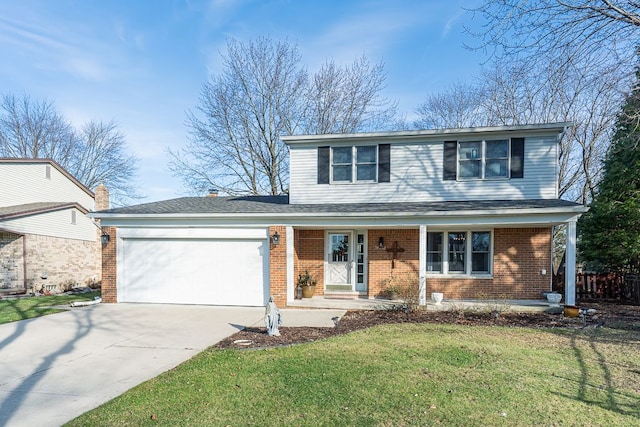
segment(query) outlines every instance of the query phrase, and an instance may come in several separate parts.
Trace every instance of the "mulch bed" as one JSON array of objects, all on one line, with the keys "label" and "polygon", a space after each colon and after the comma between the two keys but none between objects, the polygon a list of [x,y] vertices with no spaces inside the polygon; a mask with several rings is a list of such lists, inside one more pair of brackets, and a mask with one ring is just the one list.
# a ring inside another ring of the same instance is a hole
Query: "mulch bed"
[{"label": "mulch bed", "polygon": [[[566,318],[560,313],[544,313],[538,312],[510,313],[459,311],[433,311],[415,310],[408,315],[400,310],[359,310],[347,312],[340,320],[336,328],[292,327],[279,327],[280,336],[268,336],[265,328],[249,327],[215,344],[215,348],[266,348],[290,345],[313,341],[371,327],[376,325],[394,323],[427,323],[450,324],[473,326],[477,325],[492,326],[546,328],[580,328],[586,326],[583,318]],[[596,309],[596,314],[587,318],[586,327],[608,327],[640,330],[640,306],[605,303],[583,303],[580,307]]]}]

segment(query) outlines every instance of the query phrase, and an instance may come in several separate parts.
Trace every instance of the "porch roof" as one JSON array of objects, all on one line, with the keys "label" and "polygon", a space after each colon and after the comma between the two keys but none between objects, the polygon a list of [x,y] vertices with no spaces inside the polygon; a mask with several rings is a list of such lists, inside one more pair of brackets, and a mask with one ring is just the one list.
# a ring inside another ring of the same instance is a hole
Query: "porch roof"
[{"label": "porch roof", "polygon": [[451,201],[396,203],[293,204],[289,204],[288,196],[241,196],[239,197],[186,197],[106,210],[90,214],[93,217],[103,219],[115,225],[121,220],[160,219],[190,218],[195,219],[236,219],[273,220],[277,218],[279,222],[304,218],[372,218],[429,217],[498,216],[551,214],[560,214],[564,216],[578,216],[587,210],[582,205],[563,200],[553,199],[518,200]]}]

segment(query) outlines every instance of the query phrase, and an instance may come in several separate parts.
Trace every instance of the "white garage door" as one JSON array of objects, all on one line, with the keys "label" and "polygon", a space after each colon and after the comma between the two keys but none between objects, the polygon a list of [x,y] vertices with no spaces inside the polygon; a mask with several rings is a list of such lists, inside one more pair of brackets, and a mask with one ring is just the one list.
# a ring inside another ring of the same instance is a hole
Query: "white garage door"
[{"label": "white garage door", "polygon": [[268,298],[268,240],[256,239],[165,238],[123,238],[119,258],[118,298],[119,301],[128,302],[260,306],[264,306]]}]

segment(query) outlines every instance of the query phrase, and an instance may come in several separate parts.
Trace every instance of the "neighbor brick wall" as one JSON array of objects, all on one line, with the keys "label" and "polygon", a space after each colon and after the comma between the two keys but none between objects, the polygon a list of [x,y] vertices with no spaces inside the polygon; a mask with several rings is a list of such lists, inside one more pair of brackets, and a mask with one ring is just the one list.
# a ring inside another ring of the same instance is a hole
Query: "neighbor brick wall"
[{"label": "neighbor brick wall", "polygon": [[22,293],[27,291],[24,278],[24,264],[23,235],[0,231],[0,292],[9,293]]},{"label": "neighbor brick wall", "polygon": [[[541,292],[550,290],[551,240],[551,228],[508,228],[494,230],[493,278],[482,279],[478,278],[466,279],[433,277],[427,276],[426,283],[427,299],[431,292],[444,292],[445,298],[462,299],[487,298],[536,299],[541,297]],[[547,275],[543,276],[540,271],[546,269]]]},{"label": "neighbor brick wall", "polygon": [[110,238],[109,242],[102,248],[102,300],[106,303],[117,303],[117,267],[116,260],[117,238],[117,231],[116,227],[102,227],[102,233],[108,234]]},{"label": "neighbor brick wall", "polygon": [[[391,276],[415,277],[417,285],[419,266],[419,229],[383,229],[381,230],[369,230],[368,235],[368,295],[371,297],[386,296],[385,283]],[[395,267],[392,269],[392,253],[387,251],[394,245],[394,242],[398,242],[398,246],[405,251],[399,252],[395,261]],[[378,248],[378,241],[381,236],[384,240],[384,248]]]},{"label": "neighbor brick wall", "polygon": [[[41,288],[42,285],[51,285],[76,284],[84,287],[91,281],[99,281],[101,276],[99,243],[95,241],[89,241],[30,234],[25,234],[27,269],[27,286],[29,291],[31,287]],[[47,278],[42,280],[42,272],[46,272]]]},{"label": "neighbor brick wall", "polygon": [[278,305],[282,307],[286,306],[287,294],[286,284],[287,280],[286,247],[287,245],[286,226],[271,226],[269,229],[269,236],[271,236],[277,231],[280,236],[280,240],[278,245],[274,245],[269,240],[270,250],[270,295],[274,297],[274,302]]},{"label": "neighbor brick wall", "polygon": [[308,270],[311,275],[317,282],[315,295],[324,295],[324,248],[325,244],[324,237],[324,230],[295,230],[294,234],[295,238],[294,243],[295,250],[294,275],[294,281],[297,281],[298,276]]}]

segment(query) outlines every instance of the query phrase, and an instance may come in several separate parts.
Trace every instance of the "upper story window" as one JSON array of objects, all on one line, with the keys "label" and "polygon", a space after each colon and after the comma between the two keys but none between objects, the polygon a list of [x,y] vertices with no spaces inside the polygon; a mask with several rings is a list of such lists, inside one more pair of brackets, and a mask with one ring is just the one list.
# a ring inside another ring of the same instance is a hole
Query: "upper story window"
[{"label": "upper story window", "polygon": [[375,182],[377,177],[377,146],[354,146],[350,147],[332,147],[332,182],[347,182],[364,181]]},{"label": "upper story window", "polygon": [[504,178],[509,178],[509,140],[489,140],[485,141],[480,141],[458,142],[458,178],[463,179]]},{"label": "upper story window", "polygon": [[510,139],[485,140],[477,141],[448,141],[444,143],[444,180],[504,179],[523,178],[524,174],[524,138],[514,138]]},{"label": "upper story window", "polygon": [[373,145],[346,146],[332,147],[318,147],[318,184],[343,183],[353,183],[358,182],[371,183],[390,182],[390,144],[385,144]]}]

